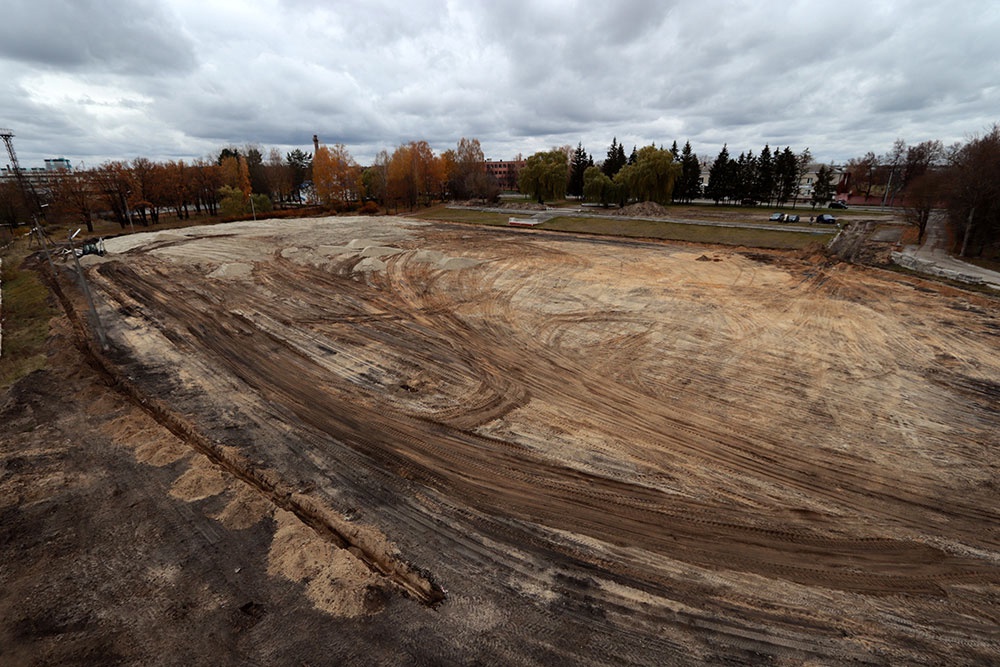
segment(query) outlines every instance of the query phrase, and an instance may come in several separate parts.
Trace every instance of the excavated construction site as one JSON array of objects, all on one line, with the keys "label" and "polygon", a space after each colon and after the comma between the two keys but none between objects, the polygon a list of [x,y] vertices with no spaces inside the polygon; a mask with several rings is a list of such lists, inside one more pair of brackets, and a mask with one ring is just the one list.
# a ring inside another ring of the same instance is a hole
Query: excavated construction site
[{"label": "excavated construction site", "polygon": [[64,277],[61,295],[68,316],[53,321],[52,366],[17,384],[0,408],[7,437],[1,480],[5,572],[0,577],[0,657],[12,664],[108,664],[567,664],[982,665],[1000,662],[1000,311],[997,299],[899,274],[835,262],[824,256],[635,241],[379,217],[267,221],[138,234],[107,240],[108,255],[83,257],[109,347],[95,343],[82,301]]}]

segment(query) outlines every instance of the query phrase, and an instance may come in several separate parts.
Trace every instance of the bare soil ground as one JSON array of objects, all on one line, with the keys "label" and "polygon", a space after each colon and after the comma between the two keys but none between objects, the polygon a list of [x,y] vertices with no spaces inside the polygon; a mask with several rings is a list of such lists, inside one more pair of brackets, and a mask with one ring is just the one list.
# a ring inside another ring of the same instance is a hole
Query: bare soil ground
[{"label": "bare soil ground", "polygon": [[52,368],[18,383],[0,406],[0,662],[7,664],[874,664],[995,664],[1000,658],[1000,311],[996,300],[903,276],[809,257],[430,223],[394,218],[336,218],[192,228],[111,239],[105,259],[86,258],[111,348],[77,350],[79,319],[53,321]]}]

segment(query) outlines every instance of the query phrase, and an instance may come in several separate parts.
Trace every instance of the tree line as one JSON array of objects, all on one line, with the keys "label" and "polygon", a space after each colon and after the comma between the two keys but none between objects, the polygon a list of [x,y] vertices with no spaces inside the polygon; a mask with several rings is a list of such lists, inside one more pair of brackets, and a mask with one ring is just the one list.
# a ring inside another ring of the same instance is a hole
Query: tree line
[{"label": "tree line", "polygon": [[[186,220],[192,213],[231,218],[312,201],[334,211],[411,208],[440,199],[497,199],[501,188],[488,172],[479,139],[462,138],[455,147],[436,155],[426,141],[413,141],[378,153],[371,165],[362,168],[343,144],[317,146],[314,155],[298,149],[285,153],[251,144],[223,148],[217,156],[189,161],[154,162],[141,156],[129,161],[109,161],[95,168],[48,174],[39,188],[46,213],[82,223],[92,232],[95,216],[107,217],[122,226],[155,224],[165,211]],[[796,201],[803,178],[812,169],[810,150],[772,149],[766,144],[758,154],[747,150],[734,159],[725,144],[710,166],[706,186],[702,189],[701,161],[687,141],[681,149],[675,140],[669,149],[653,144],[627,152],[615,137],[599,162],[579,144],[540,151],[528,157],[516,177],[520,192],[541,202],[570,196],[605,206],[650,201],[665,204],[707,197],[716,203],[784,205]],[[904,207],[906,217],[923,235],[933,210],[945,211],[961,254],[1000,256],[1000,129],[996,125],[986,134],[947,148],[938,140],[908,146],[901,138],[882,156],[870,152],[846,164],[845,193],[870,204]],[[30,218],[31,202],[25,202],[14,179],[0,182],[0,223],[12,228]],[[810,200],[814,205],[828,202],[834,195],[833,172],[827,164],[818,166]]]},{"label": "tree line", "polygon": [[701,164],[688,142],[679,151],[676,140],[668,150],[653,144],[640,148],[633,147],[631,154],[626,158],[623,146],[614,137],[604,160],[597,164],[580,143],[575,149],[565,146],[536,153],[528,158],[518,177],[519,190],[541,202],[550,199],[559,199],[568,195],[605,206],[613,204],[623,206],[630,201],[650,201],[662,204],[678,201],[689,202],[701,195]]},{"label": "tree line", "polygon": [[492,200],[499,196],[499,187],[487,172],[479,140],[462,138],[455,148],[436,155],[426,141],[413,141],[378,153],[372,165],[361,168],[343,144],[317,146],[312,154],[296,149],[283,155],[275,147],[266,152],[259,145],[227,146],[214,158],[157,162],[141,156],[129,161],[108,161],[95,168],[45,172],[40,180],[33,173],[34,189],[26,198],[13,178],[0,182],[0,224],[13,228],[28,221],[34,215],[70,220],[92,231],[96,217],[111,219],[121,226],[156,224],[164,212],[182,219],[203,215],[234,218],[303,203],[316,203],[332,211],[407,207],[411,209],[434,200],[480,198]]},{"label": "tree line", "polygon": [[259,146],[249,145],[241,148],[225,147],[215,159],[202,158],[187,162],[183,160],[156,162],[140,156],[130,161],[109,161],[90,169],[64,170],[46,174],[35,186],[29,200],[37,197],[38,201],[26,201],[14,179],[7,179],[0,186],[0,222],[12,228],[43,211],[46,218],[66,219],[86,226],[92,233],[95,219],[100,216],[117,222],[120,226],[157,224],[162,213],[171,213],[180,219],[189,219],[191,214],[234,217],[250,212],[251,208],[262,211],[269,210],[274,203],[291,203],[311,176],[312,156],[297,149],[283,155],[276,149],[271,149],[266,160]]},{"label": "tree line", "polygon": [[[797,199],[801,181],[810,168],[812,158],[808,148],[797,154],[787,146],[782,150],[772,152],[769,145],[765,145],[758,155],[754,155],[753,151],[741,152],[738,158],[732,158],[728,150],[728,145],[724,145],[711,167],[705,194],[717,204],[721,202],[738,203],[746,205],[771,204],[782,206]],[[831,190],[832,175],[824,164],[812,189],[813,204],[828,201],[833,194]]]}]

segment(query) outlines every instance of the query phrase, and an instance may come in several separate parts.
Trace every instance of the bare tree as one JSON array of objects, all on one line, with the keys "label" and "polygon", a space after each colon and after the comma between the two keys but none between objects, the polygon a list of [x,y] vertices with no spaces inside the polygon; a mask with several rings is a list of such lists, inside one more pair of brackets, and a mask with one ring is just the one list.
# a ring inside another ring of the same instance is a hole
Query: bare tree
[{"label": "bare tree", "polygon": [[108,210],[111,210],[117,222],[124,229],[128,223],[128,199],[130,191],[130,184],[127,166],[122,162],[107,162],[93,171],[95,188]]},{"label": "bare tree", "polygon": [[932,210],[943,205],[945,195],[948,176],[946,172],[938,170],[928,170],[913,179],[907,190],[906,205],[904,209],[904,218],[908,224],[918,227],[918,244],[922,244]]},{"label": "bare tree", "polygon": [[866,204],[872,195],[872,191],[876,184],[876,177],[879,165],[879,161],[874,152],[869,151],[866,155],[860,158],[854,158],[849,161],[847,166],[847,170],[851,177],[855,190],[859,194],[864,194]]},{"label": "bare tree", "polygon": [[97,194],[92,173],[87,171],[61,171],[52,182],[53,207],[61,214],[73,217],[86,225],[88,232],[94,232],[93,219],[94,208]]},{"label": "bare tree", "polygon": [[968,256],[972,253],[982,255],[989,247],[993,255],[1000,254],[1000,156],[1000,125],[996,125],[984,136],[975,138],[959,149],[951,157],[951,175],[949,193],[949,218],[957,237],[962,239],[960,256]]},{"label": "bare tree", "polygon": [[882,207],[887,205],[892,206],[895,196],[902,188],[902,178],[898,173],[903,163],[907,148],[904,140],[900,138],[895,141],[891,150],[880,159],[881,164],[885,169],[887,173],[886,183],[882,201]]}]

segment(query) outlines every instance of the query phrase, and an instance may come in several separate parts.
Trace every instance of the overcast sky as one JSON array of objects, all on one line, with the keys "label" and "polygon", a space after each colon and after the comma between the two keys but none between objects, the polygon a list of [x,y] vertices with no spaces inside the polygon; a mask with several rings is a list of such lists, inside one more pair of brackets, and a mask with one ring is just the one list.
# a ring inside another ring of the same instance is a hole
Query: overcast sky
[{"label": "overcast sky", "polygon": [[4,0],[0,17],[0,127],[12,128],[21,166],[41,166],[43,158],[66,157],[76,166],[94,166],[108,159],[190,159],[212,155],[228,144],[311,150],[314,132],[327,144],[344,143],[359,163],[368,165],[377,151],[424,139],[438,152],[455,146],[460,137],[479,138],[487,158],[507,159],[560,145],[581,143],[599,162],[614,136],[626,146],[690,141],[696,153],[712,160],[725,142],[733,153],[789,145],[797,152],[808,146],[817,160],[836,163],[871,151],[885,153],[898,136],[912,145],[924,140],[962,141],[1000,121],[1000,3],[996,0],[935,2],[839,1],[480,0]]}]

